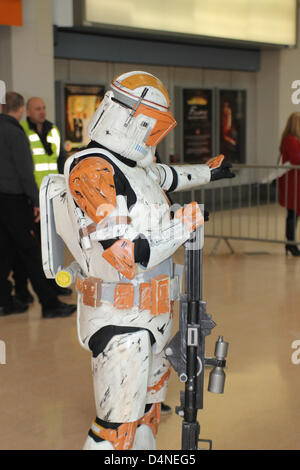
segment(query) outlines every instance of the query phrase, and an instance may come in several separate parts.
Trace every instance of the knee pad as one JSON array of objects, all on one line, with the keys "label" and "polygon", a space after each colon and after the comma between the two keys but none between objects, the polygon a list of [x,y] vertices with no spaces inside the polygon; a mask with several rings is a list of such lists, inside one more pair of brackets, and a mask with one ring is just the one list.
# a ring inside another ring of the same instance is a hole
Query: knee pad
[{"label": "knee pad", "polygon": [[148,382],[151,369],[152,353],[150,335],[146,330],[141,330],[134,332],[130,332],[113,336],[100,354],[92,358],[92,364],[94,384],[94,388],[97,416],[104,421],[118,423],[125,423],[137,421],[143,416],[146,402]]},{"label": "knee pad", "polygon": [[128,333],[133,333],[138,331],[142,331],[144,330],[148,332],[150,339],[151,345],[153,345],[155,341],[154,337],[151,331],[137,327],[133,327],[112,325],[109,325],[104,327],[99,330],[90,338],[89,343],[89,348],[92,352],[94,358],[98,357],[99,354],[104,351],[105,348],[109,342],[114,336],[123,334]]}]

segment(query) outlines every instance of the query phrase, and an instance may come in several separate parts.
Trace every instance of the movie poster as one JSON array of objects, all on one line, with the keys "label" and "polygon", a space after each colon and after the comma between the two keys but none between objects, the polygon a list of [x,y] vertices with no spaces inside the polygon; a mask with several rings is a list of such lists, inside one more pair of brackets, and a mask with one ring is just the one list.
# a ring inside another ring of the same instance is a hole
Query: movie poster
[{"label": "movie poster", "polygon": [[104,86],[100,85],[65,85],[65,151],[70,152],[75,151],[85,146],[89,143],[90,139],[87,131],[89,122],[104,96]]},{"label": "movie poster", "polygon": [[246,91],[242,90],[220,90],[219,100],[220,106],[220,141],[219,152],[224,154],[227,159],[233,163],[245,163],[246,159],[245,151],[246,135]]},{"label": "movie poster", "polygon": [[183,112],[184,141],[184,161],[187,163],[205,163],[212,155],[212,140],[213,126],[212,103],[212,90],[202,89],[184,89],[183,92],[184,108]]}]

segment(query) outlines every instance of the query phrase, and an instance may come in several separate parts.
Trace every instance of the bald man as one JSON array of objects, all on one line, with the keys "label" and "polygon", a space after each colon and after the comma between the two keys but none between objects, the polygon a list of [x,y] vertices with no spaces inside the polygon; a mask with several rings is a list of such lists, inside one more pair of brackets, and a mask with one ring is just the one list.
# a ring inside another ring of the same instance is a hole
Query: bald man
[{"label": "bald man", "polygon": [[[33,97],[28,100],[26,108],[27,114],[27,118],[21,124],[28,138],[33,157],[34,169],[34,176],[39,189],[42,181],[45,175],[56,173],[63,173],[63,169],[65,160],[65,155],[61,143],[60,133],[57,127],[52,123],[46,119],[46,106],[43,100],[38,97]],[[27,283],[28,273],[20,259],[15,261],[13,276],[14,280],[16,299],[24,303],[30,303],[34,300],[28,289]],[[67,296],[72,294],[72,290],[59,287],[52,279],[47,281],[54,289],[57,295]],[[35,225],[36,238],[40,239],[40,225],[38,221]]]},{"label": "bald man", "polygon": [[27,118],[21,124],[29,140],[33,156],[35,177],[38,187],[40,187],[43,177],[51,173],[63,173],[63,168],[65,159],[65,155],[61,143],[60,133],[57,127],[52,123],[46,119],[46,107],[44,102],[41,98],[33,97],[27,101]]}]

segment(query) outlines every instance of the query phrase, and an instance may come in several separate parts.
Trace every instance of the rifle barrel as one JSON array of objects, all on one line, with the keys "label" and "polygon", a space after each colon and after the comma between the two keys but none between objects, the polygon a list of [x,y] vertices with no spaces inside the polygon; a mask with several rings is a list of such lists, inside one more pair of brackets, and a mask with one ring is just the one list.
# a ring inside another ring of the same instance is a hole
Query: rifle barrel
[{"label": "rifle barrel", "polygon": [[200,245],[201,243],[201,235],[200,231],[202,228],[200,227],[197,231],[193,232],[189,240],[185,243],[184,247],[185,251],[185,292],[186,292],[188,301],[198,301],[202,300],[202,249]]},{"label": "rifle barrel", "polygon": [[[192,326],[198,324],[200,320],[199,315],[199,303],[202,298],[202,250],[200,245],[201,241],[200,229],[193,233],[189,240],[185,245],[185,290],[187,297],[187,324]],[[199,366],[197,357],[198,355],[198,346],[187,345],[186,366],[187,380],[185,384],[185,393],[184,418],[182,432],[182,443],[183,449],[197,449],[200,429],[197,419],[197,374]],[[188,438],[187,433],[192,433]]]}]

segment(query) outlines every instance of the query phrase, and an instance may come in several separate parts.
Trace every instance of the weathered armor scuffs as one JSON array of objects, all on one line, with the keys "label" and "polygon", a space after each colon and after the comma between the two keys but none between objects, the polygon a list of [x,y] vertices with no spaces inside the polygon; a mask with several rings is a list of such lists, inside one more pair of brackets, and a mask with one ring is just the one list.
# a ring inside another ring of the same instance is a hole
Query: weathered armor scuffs
[{"label": "weathered armor scuffs", "polygon": [[[130,449],[155,449],[155,437],[159,420],[160,403],[165,400],[170,369],[164,350],[170,338],[173,326],[174,304],[180,293],[180,268],[172,263],[172,254],[189,238],[191,230],[203,222],[197,202],[183,210],[171,209],[165,190],[172,190],[183,186],[191,179],[184,169],[154,167],[154,171],[147,171],[154,160],[156,146],[176,124],[170,108],[168,92],[158,78],[146,72],[132,71],[115,78],[90,122],[88,131],[92,141],[86,150],[77,153],[66,161],[64,172],[65,188],[60,182],[55,193],[51,192],[51,204],[46,205],[51,221],[47,239],[51,241],[53,229],[63,239],[76,261],[64,271],[57,262],[51,272],[53,278],[57,270],[75,279],[75,285],[78,292],[77,327],[80,344],[91,351],[97,416],[92,423],[84,448],[97,450]],[[209,181],[210,168],[204,167],[196,179],[204,184]],[[163,182],[161,176],[163,172],[168,176]]]},{"label": "weathered armor scuffs", "polygon": [[[131,281],[135,287],[134,296],[134,306],[130,309],[116,309],[113,303],[115,284],[129,282],[114,267],[103,258],[103,248],[99,242],[103,229],[93,232],[90,237],[91,241],[91,249],[85,249],[80,240],[78,223],[75,214],[76,206],[69,188],[64,199],[57,197],[55,201],[55,219],[58,231],[80,265],[85,275],[105,280],[106,290],[111,282],[112,293],[109,300],[104,299],[101,305],[95,308],[83,304],[83,294],[79,292],[78,301],[78,332],[81,343],[87,350],[90,337],[97,331],[106,325],[113,324],[134,326],[148,329],[154,335],[156,342],[154,347],[157,352],[162,351],[172,330],[172,316],[171,312],[156,316],[152,314],[150,309],[140,311],[139,305],[140,285],[144,283],[150,282],[151,278],[163,273],[173,279],[174,275],[173,263],[170,257],[174,251],[182,242],[182,237],[176,243],[176,248],[167,240],[163,242],[161,250],[156,240],[155,234],[159,243],[159,230],[175,226],[179,228],[180,236],[184,232],[184,237],[188,238],[188,233],[180,221],[170,221],[170,208],[162,189],[148,178],[144,169],[137,167],[131,168],[120,162],[109,152],[98,148],[82,151],[68,161],[65,170],[65,179],[69,181],[69,169],[72,165],[74,159],[89,158],[93,155],[105,156],[117,165],[129,180],[136,197],[136,202],[128,210],[124,196],[117,196],[117,207],[114,213],[109,215],[107,219],[118,214],[118,208],[123,218],[126,214],[130,219],[130,224],[117,227],[122,233],[122,237],[134,239],[138,234],[143,233],[153,237],[150,241],[154,247],[152,258],[156,252],[156,260],[147,268],[137,265],[135,278]],[[87,225],[93,224],[93,220],[86,215]],[[113,227],[109,227],[110,232],[107,236],[113,235]],[[181,286],[177,285],[177,292]],[[173,290],[174,283],[170,286]],[[168,246],[170,251],[166,252]]]}]

